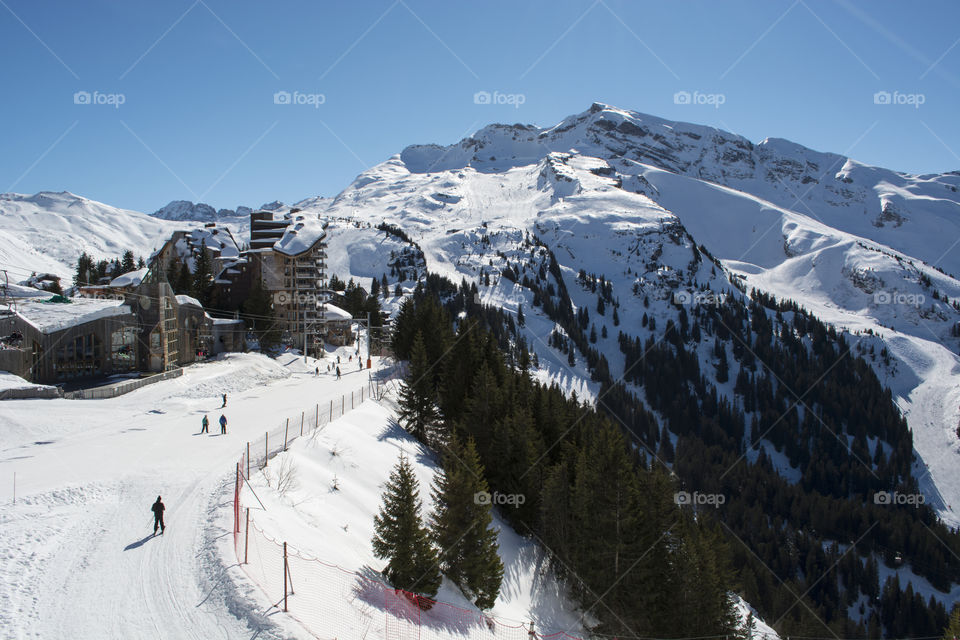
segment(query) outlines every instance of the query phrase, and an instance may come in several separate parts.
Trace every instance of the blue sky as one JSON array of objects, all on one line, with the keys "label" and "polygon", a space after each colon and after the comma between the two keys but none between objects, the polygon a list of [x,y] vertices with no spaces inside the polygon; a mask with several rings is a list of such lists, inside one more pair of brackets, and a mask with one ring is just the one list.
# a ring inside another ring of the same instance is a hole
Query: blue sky
[{"label": "blue sky", "polygon": [[[768,137],[788,138],[814,149],[847,154],[863,162],[916,173],[960,170],[960,3],[863,1],[643,2],[623,0],[466,2],[399,0],[361,2],[200,0],[48,0],[0,0],[0,116],[3,126],[0,160],[0,191],[67,190],[117,206],[150,212],[174,199],[202,200],[217,207],[254,206],[276,199],[291,202],[314,195],[335,195],[362,171],[414,143],[453,143],[489,122],[552,124],[599,101],[646,113],[730,129],[755,141]],[[503,94],[504,104],[475,104],[478,91]],[[701,104],[677,104],[674,95],[684,90]],[[894,104],[875,104],[876,92],[888,92]]]}]

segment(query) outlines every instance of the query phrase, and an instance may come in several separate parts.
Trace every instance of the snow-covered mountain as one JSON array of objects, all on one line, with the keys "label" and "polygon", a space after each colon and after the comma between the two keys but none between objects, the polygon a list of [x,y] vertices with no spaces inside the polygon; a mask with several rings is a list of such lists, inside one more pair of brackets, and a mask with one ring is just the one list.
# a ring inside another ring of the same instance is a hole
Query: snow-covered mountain
[{"label": "snow-covered mountain", "polygon": [[[624,364],[615,339],[619,330],[634,332],[642,315],[676,318],[672,303],[679,289],[692,295],[701,287],[717,296],[737,294],[727,283],[723,268],[747,290],[754,288],[797,302],[839,328],[879,335],[892,358],[891,365],[875,364],[912,426],[918,460],[915,470],[928,499],[947,523],[960,524],[951,504],[960,504],[960,482],[953,471],[960,444],[955,433],[960,392],[950,379],[958,370],[956,326],[959,320],[960,282],[946,273],[960,273],[960,255],[949,246],[960,233],[960,172],[916,176],[868,166],[838,155],[816,152],[777,138],[755,144],[739,136],[703,126],[674,122],[594,103],[590,109],[553,127],[491,125],[455,145],[415,145],[364,173],[336,198],[325,214],[373,225],[385,221],[404,229],[422,249],[428,269],[456,281],[494,276],[494,286],[480,288],[485,300],[515,311],[522,304],[527,312],[528,333],[546,376],[589,396],[589,377],[581,367],[577,376],[546,341],[555,324],[530,312],[533,294],[519,284],[498,277],[508,264],[525,265],[523,241],[530,233],[555,254],[569,283],[580,271],[605,276],[621,304],[622,328],[603,318],[609,337],[598,339],[597,348],[608,357],[614,377]],[[596,295],[573,287],[570,292],[576,307],[592,309]],[[693,261],[695,245],[719,259],[723,269]],[[877,338],[863,337],[868,349]]]},{"label": "snow-covered mountain", "polygon": [[134,211],[114,207],[66,192],[42,192],[32,195],[10,193],[0,194],[0,268],[9,269],[20,281],[35,271],[55,273],[69,281],[75,271],[76,259],[83,251],[97,259],[115,259],[129,249],[136,255],[146,258],[176,229],[184,226],[179,223],[159,219]]},{"label": "snow-covered mountain", "polygon": [[253,209],[243,206],[239,206],[235,209],[217,209],[205,203],[195,203],[183,200],[175,200],[150,215],[154,217],[165,220],[182,221],[215,222],[222,222],[228,219],[248,217]]}]

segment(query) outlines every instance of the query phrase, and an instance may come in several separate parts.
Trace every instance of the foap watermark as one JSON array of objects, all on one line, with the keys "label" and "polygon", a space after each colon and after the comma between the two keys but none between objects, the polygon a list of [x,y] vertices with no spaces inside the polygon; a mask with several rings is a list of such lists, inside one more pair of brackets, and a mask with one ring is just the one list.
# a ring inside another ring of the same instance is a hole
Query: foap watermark
[{"label": "foap watermark", "polygon": [[674,292],[672,298],[673,304],[686,306],[693,305],[709,305],[718,306],[724,304],[726,300],[726,294],[709,291],[703,291],[691,292],[682,290]]},{"label": "foap watermark", "polygon": [[683,506],[687,505],[700,506],[712,506],[716,508],[726,503],[726,495],[717,493],[706,493],[681,491],[674,494],[674,500],[677,505]]},{"label": "foap watermark", "polygon": [[908,494],[897,492],[880,491],[874,494],[874,503],[878,505],[888,505],[911,506],[917,507],[921,505],[925,504],[925,497],[921,494]]},{"label": "foap watermark", "polygon": [[307,292],[285,291],[278,291],[273,293],[273,303],[277,305],[288,305],[296,303],[301,306],[316,305],[322,302],[328,302],[328,299],[313,293]]},{"label": "foap watermark", "polygon": [[873,103],[879,105],[893,105],[912,106],[917,109],[926,102],[925,94],[919,93],[903,93],[896,90],[892,92],[882,90],[873,94]]},{"label": "foap watermark", "polygon": [[519,507],[524,504],[526,499],[524,494],[504,494],[497,492],[490,493],[485,491],[474,493],[474,503],[480,505],[489,505]]},{"label": "foap watermark", "polygon": [[878,291],[874,293],[874,303],[877,305],[904,305],[918,307],[924,304],[926,299],[923,294],[908,294],[895,291]]},{"label": "foap watermark", "polygon": [[320,105],[325,104],[326,100],[325,95],[320,93],[305,93],[298,91],[289,92],[281,89],[273,94],[273,102],[277,105],[301,105],[311,106],[318,109]]},{"label": "foap watermark", "polygon": [[117,109],[127,101],[124,93],[104,93],[97,91],[90,92],[85,90],[81,90],[73,93],[73,102],[77,105],[85,105],[112,106]]},{"label": "foap watermark", "polygon": [[473,100],[475,104],[482,105],[508,105],[518,109],[526,100],[525,94],[517,93],[503,93],[499,91],[490,92],[481,90],[477,92],[473,95]]},{"label": "foap watermark", "polygon": [[725,94],[719,93],[705,93],[698,91],[689,92],[689,91],[682,90],[674,93],[673,98],[674,103],[678,105],[703,105],[712,106],[717,109],[726,102]]}]

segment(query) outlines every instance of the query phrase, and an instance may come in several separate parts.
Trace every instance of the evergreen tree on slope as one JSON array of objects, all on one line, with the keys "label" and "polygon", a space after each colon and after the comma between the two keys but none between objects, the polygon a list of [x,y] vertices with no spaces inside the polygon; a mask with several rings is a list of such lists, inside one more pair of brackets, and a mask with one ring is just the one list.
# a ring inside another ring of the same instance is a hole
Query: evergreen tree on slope
[{"label": "evergreen tree on slope", "polygon": [[374,519],[375,534],[372,543],[375,556],[388,561],[383,573],[394,587],[432,598],[436,595],[442,580],[436,553],[430,542],[427,529],[423,526],[420,514],[419,486],[409,461],[403,455],[394,468],[386,485],[380,512]]},{"label": "evergreen tree on slope", "polygon": [[483,476],[484,472],[472,439],[468,439],[464,446],[455,437],[450,442],[444,462],[444,473],[438,477],[434,489],[435,521],[432,530],[433,538],[441,553],[441,569],[481,609],[490,609],[497,599],[503,576],[503,566],[498,554],[497,531],[491,527],[492,519],[489,488]]},{"label": "evergreen tree on slope", "polygon": [[400,408],[398,417],[402,427],[421,442],[436,448],[442,443],[440,414],[436,402],[436,391],[433,384],[422,334],[418,331],[415,335],[411,351],[408,373],[401,386],[399,402]]}]

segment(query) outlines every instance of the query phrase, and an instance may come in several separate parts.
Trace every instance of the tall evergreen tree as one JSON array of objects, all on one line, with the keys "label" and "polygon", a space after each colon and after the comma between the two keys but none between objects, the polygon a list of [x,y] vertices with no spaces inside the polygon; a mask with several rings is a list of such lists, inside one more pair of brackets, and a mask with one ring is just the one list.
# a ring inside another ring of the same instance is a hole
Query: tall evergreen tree
[{"label": "tall evergreen tree", "polygon": [[442,580],[436,551],[431,544],[428,533],[422,522],[420,512],[419,486],[409,461],[402,454],[386,485],[381,509],[374,519],[375,534],[372,543],[375,556],[388,561],[383,573],[394,587],[432,598],[436,595]]},{"label": "tall evergreen tree", "polygon": [[503,575],[503,566],[498,554],[497,531],[491,527],[492,520],[489,488],[483,476],[484,472],[472,439],[468,439],[465,446],[452,437],[444,461],[444,473],[436,480],[433,496],[435,512],[435,520],[432,530],[433,540],[441,551],[440,561],[442,570],[480,609],[490,609],[497,599]]},{"label": "tall evergreen tree", "polygon": [[122,254],[120,270],[120,274],[128,273],[136,269],[136,263],[133,251],[128,249]]},{"label": "tall evergreen tree", "polygon": [[960,639],[960,604],[955,604],[952,612],[950,616],[949,623],[944,632],[943,640],[956,640]]},{"label": "tall evergreen tree", "polygon": [[198,254],[195,259],[195,264],[191,291],[193,296],[199,300],[205,306],[208,304],[212,287],[212,271],[209,259],[207,255],[205,241],[202,241]]},{"label": "tall evergreen tree", "polygon": [[436,391],[433,386],[427,354],[422,335],[418,330],[414,338],[410,356],[408,373],[401,387],[399,401],[399,421],[402,427],[421,442],[433,446],[441,444],[443,440],[441,429],[442,423],[436,401]]}]

